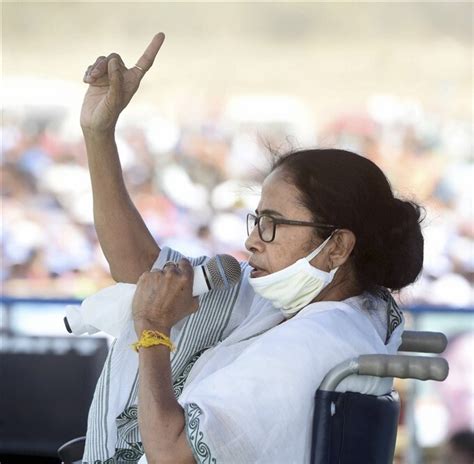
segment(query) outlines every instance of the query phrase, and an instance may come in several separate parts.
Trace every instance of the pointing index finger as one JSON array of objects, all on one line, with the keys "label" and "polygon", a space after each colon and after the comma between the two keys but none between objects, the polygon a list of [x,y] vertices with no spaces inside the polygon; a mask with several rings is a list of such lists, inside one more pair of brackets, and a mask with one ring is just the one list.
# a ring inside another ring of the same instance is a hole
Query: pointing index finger
[{"label": "pointing index finger", "polygon": [[142,55],[136,63],[136,66],[143,70],[143,74],[147,72],[152,66],[157,54],[161,47],[164,41],[165,37],[164,33],[160,32],[154,36],[152,40]]}]

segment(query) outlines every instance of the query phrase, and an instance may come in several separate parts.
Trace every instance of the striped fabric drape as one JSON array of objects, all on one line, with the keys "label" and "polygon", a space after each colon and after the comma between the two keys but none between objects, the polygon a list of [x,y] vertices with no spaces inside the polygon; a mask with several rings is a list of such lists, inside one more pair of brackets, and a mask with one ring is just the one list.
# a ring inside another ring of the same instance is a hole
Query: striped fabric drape
[{"label": "striped fabric drape", "polygon": [[[98,382],[89,413],[85,453],[82,461],[87,464],[134,463],[138,461],[143,453],[138,427],[137,414],[138,373],[136,360],[125,365],[123,359],[116,359],[115,353],[119,339],[116,339],[113,343]],[[205,350],[221,341],[235,327],[236,321],[230,327],[229,323],[240,289],[240,283],[231,289],[210,292],[200,297],[200,309],[177,324],[172,330],[171,337],[178,349],[171,355],[171,365],[174,391],[178,399],[188,374],[196,361]],[[119,387],[110,383],[117,382],[116,369],[124,370],[128,372],[127,386],[129,390],[122,412],[112,420],[116,423],[111,427],[110,409],[112,401],[110,389]],[[168,261],[179,261],[183,256],[177,251],[167,248],[163,248],[153,268],[161,268]],[[190,258],[193,267],[201,265],[209,259],[208,257]],[[131,351],[127,356],[130,360],[137,355]],[[244,262],[240,266],[245,267],[249,265]]]}]

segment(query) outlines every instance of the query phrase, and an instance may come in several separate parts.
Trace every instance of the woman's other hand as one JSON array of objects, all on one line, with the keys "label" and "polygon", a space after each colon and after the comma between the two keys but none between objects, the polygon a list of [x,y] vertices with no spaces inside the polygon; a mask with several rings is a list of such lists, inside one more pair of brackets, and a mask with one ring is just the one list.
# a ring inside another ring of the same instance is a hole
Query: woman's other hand
[{"label": "woman's other hand", "polygon": [[99,56],[93,65],[88,67],[83,79],[89,86],[84,99],[81,111],[80,123],[84,132],[102,132],[114,129],[121,111],[126,107],[137,90],[144,75],[151,67],[166,37],[163,33],[157,33],[135,65],[128,69],[118,54],[112,53],[107,56]]}]

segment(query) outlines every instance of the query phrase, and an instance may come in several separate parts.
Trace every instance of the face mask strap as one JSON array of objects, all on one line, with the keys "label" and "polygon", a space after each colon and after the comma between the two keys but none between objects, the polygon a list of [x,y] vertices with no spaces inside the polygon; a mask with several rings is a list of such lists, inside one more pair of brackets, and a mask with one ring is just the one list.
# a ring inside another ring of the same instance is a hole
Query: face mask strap
[{"label": "face mask strap", "polygon": [[336,267],[329,272],[331,276],[331,280],[332,279],[339,268],[341,266],[338,266]]},{"label": "face mask strap", "polygon": [[334,230],[328,238],[323,242],[312,252],[306,257],[307,261],[310,262],[313,258],[317,256],[324,247],[338,230],[337,228],[336,230]]}]

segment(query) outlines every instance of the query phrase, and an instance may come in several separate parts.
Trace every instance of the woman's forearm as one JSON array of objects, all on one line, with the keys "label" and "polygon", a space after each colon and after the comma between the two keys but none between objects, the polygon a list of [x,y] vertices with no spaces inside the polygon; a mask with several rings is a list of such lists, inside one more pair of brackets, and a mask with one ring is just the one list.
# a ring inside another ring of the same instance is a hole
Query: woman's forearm
[{"label": "woman's forearm", "polygon": [[[162,345],[152,347],[141,348],[139,352],[139,381],[138,404],[138,419],[141,437],[147,459],[149,464],[164,463],[195,463],[185,436],[185,425],[184,410],[176,399],[173,391],[169,348]],[[169,330],[153,328],[169,336]]]},{"label": "woman's forearm", "polygon": [[116,281],[135,283],[140,275],[149,269],[158,256],[160,250],[147,228],[144,222],[129,196],[123,178],[120,161],[113,132],[92,132],[84,131],[93,195],[94,222],[101,247],[109,264],[112,275]]}]

